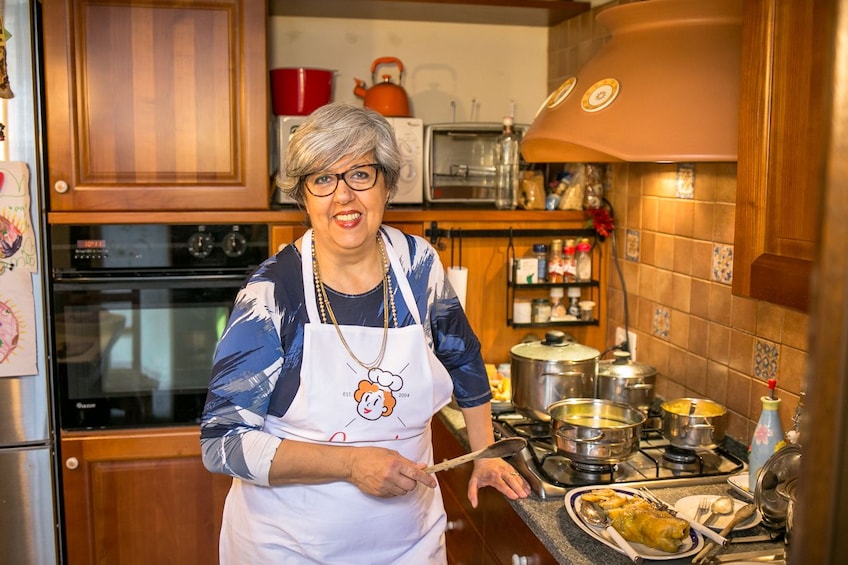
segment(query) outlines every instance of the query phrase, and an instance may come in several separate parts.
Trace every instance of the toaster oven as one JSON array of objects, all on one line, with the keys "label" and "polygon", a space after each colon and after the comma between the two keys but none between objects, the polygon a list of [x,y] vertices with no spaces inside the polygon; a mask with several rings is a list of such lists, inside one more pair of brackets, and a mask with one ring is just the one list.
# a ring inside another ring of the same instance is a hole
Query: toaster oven
[{"label": "toaster oven", "polygon": [[[423,163],[423,146],[424,128],[422,119],[405,117],[387,117],[386,119],[394,128],[402,159],[397,190],[391,201],[392,204],[423,204],[423,186],[424,182]],[[275,120],[275,131],[273,137],[275,147],[272,151],[272,175],[274,179],[285,174],[285,156],[290,137],[307,116],[277,116]],[[295,201],[281,191],[275,181],[275,188],[272,199],[272,204],[281,205],[293,205]]]},{"label": "toaster oven", "polygon": [[[424,194],[428,203],[477,204],[495,204],[495,168],[494,159],[497,141],[503,129],[502,123],[476,122],[467,123],[453,123],[431,124],[426,126],[424,139],[425,153],[424,157],[425,169]],[[517,124],[513,127],[522,137],[528,128],[528,125]]]}]

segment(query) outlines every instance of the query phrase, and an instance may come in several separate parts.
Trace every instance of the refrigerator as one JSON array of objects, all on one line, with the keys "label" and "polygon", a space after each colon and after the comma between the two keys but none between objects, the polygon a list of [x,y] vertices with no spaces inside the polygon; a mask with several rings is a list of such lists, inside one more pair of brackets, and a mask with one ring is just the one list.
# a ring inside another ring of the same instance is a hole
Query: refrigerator
[{"label": "refrigerator", "polygon": [[[0,0],[5,32],[5,73],[0,72],[0,133],[0,171],[3,175],[0,191],[0,563],[20,565],[51,565],[61,562],[55,440],[46,341],[47,316],[43,282],[46,278],[44,263],[43,208],[39,188],[42,181],[42,149],[38,42],[35,30],[40,2],[36,0]],[[2,44],[0,40],[0,68],[2,64]]]}]

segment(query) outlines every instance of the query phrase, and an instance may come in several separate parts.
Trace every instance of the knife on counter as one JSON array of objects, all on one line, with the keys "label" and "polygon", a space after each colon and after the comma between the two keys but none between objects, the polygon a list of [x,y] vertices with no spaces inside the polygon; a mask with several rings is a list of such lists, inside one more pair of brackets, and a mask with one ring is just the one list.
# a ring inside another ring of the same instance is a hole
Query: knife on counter
[{"label": "knife on counter", "polygon": [[[756,508],[754,504],[750,503],[742,507],[736,512],[731,520],[720,533],[721,536],[727,536],[736,526],[749,518],[754,512]],[[716,545],[712,542],[708,542],[697,555],[693,558],[692,563],[702,563],[706,562],[706,557]],[[720,550],[726,548],[727,544],[724,544]]]}]

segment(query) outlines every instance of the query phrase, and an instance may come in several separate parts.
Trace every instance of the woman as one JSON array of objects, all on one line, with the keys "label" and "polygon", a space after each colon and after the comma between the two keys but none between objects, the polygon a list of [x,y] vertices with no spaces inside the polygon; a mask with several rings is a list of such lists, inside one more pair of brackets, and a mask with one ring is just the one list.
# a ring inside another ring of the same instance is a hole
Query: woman
[{"label": "woman", "polygon": [[[220,546],[221,563],[444,563],[445,516],[436,478],[422,469],[432,462],[430,419],[455,396],[466,422],[472,451],[492,443],[489,385],[476,339],[434,249],[425,240],[382,225],[384,210],[395,189],[401,160],[393,131],[384,118],[371,110],[332,103],[315,111],[294,133],[286,156],[287,191],[306,211],[311,230],[259,266],[238,295],[230,320],[217,349],[201,430],[204,465],[210,470],[235,477],[225,507]],[[469,500],[476,508],[478,489],[490,485],[512,499],[529,496],[529,485],[502,459],[477,460],[468,487]]]}]

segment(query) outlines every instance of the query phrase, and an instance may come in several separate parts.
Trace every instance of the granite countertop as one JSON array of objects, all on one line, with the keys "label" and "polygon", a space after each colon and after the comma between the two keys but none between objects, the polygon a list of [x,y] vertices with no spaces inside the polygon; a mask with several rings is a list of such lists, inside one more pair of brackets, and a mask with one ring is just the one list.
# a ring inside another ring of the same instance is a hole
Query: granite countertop
[{"label": "granite countertop", "polygon": [[[543,499],[534,494],[526,499],[511,501],[511,505],[559,563],[567,565],[593,565],[601,562],[607,565],[626,565],[631,561],[624,555],[608,547],[587,534],[569,516],[562,498]],[[741,498],[723,481],[713,484],[666,488],[658,486],[650,489],[655,495],[672,505],[686,496],[728,494],[737,499]],[[440,411],[441,418],[463,444],[467,445],[464,423],[460,412],[449,406]],[[726,553],[747,552],[782,548],[783,541],[729,544]],[[739,537],[771,533],[765,527],[759,525],[739,533]],[[683,558],[662,561],[671,565],[691,563],[692,556]]]}]

